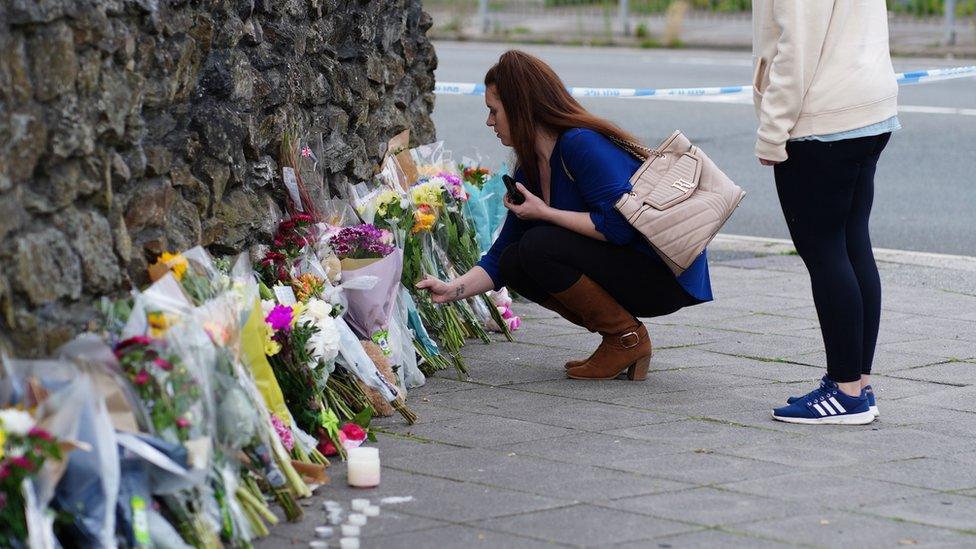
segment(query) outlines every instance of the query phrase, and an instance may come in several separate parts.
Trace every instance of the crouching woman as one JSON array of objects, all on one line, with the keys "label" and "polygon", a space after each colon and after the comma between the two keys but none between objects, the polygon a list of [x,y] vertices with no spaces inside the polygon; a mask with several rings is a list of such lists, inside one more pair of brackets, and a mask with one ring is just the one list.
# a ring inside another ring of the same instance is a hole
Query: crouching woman
[{"label": "crouching woman", "polygon": [[514,175],[524,202],[506,194],[503,201],[509,212],[498,239],[476,267],[450,282],[429,278],[417,284],[431,293],[435,302],[442,303],[465,298],[505,286],[604,338],[591,357],[566,363],[567,376],[574,379],[611,379],[626,371],[629,380],[645,380],[653,348],[645,325],[636,317],[657,317],[712,299],[705,251],[684,273],[676,277],[642,237],[613,206],[622,195],[630,191],[629,179],[642,163],[614,142],[637,140],[607,120],[592,115],[573,99],[556,73],[544,61],[519,51],[508,51],[485,76],[488,127],[492,128],[503,145],[513,148],[518,163]]}]

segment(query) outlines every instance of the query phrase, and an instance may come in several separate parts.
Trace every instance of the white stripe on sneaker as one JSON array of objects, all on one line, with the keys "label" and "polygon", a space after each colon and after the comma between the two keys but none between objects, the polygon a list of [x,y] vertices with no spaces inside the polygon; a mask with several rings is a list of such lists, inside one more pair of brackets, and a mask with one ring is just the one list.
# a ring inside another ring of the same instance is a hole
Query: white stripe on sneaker
[{"label": "white stripe on sneaker", "polygon": [[829,412],[830,415],[834,415],[838,412],[826,401],[824,401],[820,403],[823,407],[825,409]]},{"label": "white stripe on sneaker", "polygon": [[839,411],[841,413],[847,413],[846,409],[835,399],[832,395],[829,399],[830,403],[834,405]]},{"label": "white stripe on sneaker", "polygon": [[822,417],[825,416],[830,415],[818,404],[813,404],[813,407],[819,412]]}]

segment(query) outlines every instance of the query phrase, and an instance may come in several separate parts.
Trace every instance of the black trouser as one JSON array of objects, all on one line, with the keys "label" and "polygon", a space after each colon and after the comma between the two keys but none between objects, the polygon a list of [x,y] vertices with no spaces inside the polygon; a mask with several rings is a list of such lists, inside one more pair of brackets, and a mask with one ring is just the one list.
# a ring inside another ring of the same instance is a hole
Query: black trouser
[{"label": "black trouser", "polygon": [[[638,317],[654,317],[668,314],[696,302],[677,282],[674,276],[662,261],[631,248],[597,240],[560,227],[544,226],[528,229],[519,241],[508,246],[500,257],[500,269],[506,284],[520,294],[537,303],[544,303],[554,294],[567,290],[585,274],[605,290],[630,313]],[[571,308],[573,303],[564,303]]]},{"label": "black trouser", "polygon": [[831,142],[807,141],[788,142],[787,147],[788,160],[775,166],[775,180],[780,201],[796,250],[808,269],[826,352],[828,377],[837,382],[852,382],[870,373],[878,334],[881,308],[881,284],[869,237],[869,218],[873,200],[875,171],[879,157],[890,137],[890,132],[882,135]]}]

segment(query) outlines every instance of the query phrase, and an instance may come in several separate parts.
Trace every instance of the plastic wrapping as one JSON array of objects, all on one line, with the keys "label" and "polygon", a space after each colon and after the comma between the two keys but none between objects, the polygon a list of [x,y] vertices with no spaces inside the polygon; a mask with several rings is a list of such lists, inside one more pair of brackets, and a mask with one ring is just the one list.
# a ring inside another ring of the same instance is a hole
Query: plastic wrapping
[{"label": "plastic wrapping", "polygon": [[392,349],[394,362],[401,367],[396,371],[401,384],[406,390],[422,386],[426,383],[426,378],[418,367],[416,354],[413,342],[414,337],[408,326],[408,305],[404,296],[409,297],[408,290],[401,284],[397,293],[396,303],[390,323],[390,333],[389,342]]},{"label": "plastic wrapping", "polygon": [[400,389],[395,385],[389,383],[379,371],[364,349],[357,336],[341,317],[336,319],[340,337],[340,354],[337,362],[370,387],[376,390],[389,402],[394,401],[401,393]]},{"label": "plastic wrapping", "polygon": [[[115,511],[120,479],[120,473],[116,447],[116,435],[104,404],[88,375],[79,374],[73,365],[64,362],[66,369],[64,373],[72,377],[72,382],[59,391],[52,392],[39,409],[38,415],[51,418],[47,425],[49,431],[55,438],[76,440],[91,447],[90,451],[73,451],[67,457],[67,467],[53,494],[52,505],[58,509],[71,512],[74,522],[71,528],[76,540],[86,547],[115,547],[114,537],[116,522]],[[42,504],[48,503],[42,498],[38,498]]]}]

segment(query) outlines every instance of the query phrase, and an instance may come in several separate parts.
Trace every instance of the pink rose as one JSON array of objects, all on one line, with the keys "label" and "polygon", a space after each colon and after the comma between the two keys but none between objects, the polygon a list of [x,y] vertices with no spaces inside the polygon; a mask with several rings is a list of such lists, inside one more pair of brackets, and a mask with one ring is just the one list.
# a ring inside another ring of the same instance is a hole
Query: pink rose
[{"label": "pink rose", "polygon": [[143,386],[147,384],[150,378],[148,372],[142,369],[134,378],[132,382],[139,386]]},{"label": "pink rose", "polygon": [[190,426],[190,422],[187,418],[183,417],[179,417],[176,421],[176,425],[181,429],[185,429],[189,427]]},{"label": "pink rose", "polygon": [[19,457],[14,457],[9,460],[10,466],[19,468],[23,469],[29,472],[33,470],[33,463],[27,458],[23,456],[17,456]]},{"label": "pink rose", "polygon": [[39,438],[46,441],[53,441],[53,437],[49,433],[43,429],[36,427],[32,427],[28,433],[28,437]]},{"label": "pink rose", "polygon": [[156,366],[165,371],[169,371],[173,369],[173,365],[168,361],[162,358],[157,358],[153,361]]},{"label": "pink rose", "polygon": [[516,316],[507,320],[508,325],[510,331],[518,330],[521,324],[521,318]]},{"label": "pink rose", "polygon": [[[327,437],[323,437],[320,442],[317,448],[323,455],[328,456],[338,455],[338,452],[332,440]],[[340,429],[338,439],[345,449],[347,438],[344,432]]]},{"label": "pink rose", "polygon": [[366,439],[367,435],[366,431],[360,426],[354,423],[346,423],[341,430],[347,437],[349,439],[355,441],[362,441]]},{"label": "pink rose", "polygon": [[117,349],[124,348],[135,344],[147,346],[151,344],[154,341],[150,338],[145,336],[135,336],[124,340],[117,345]]}]

